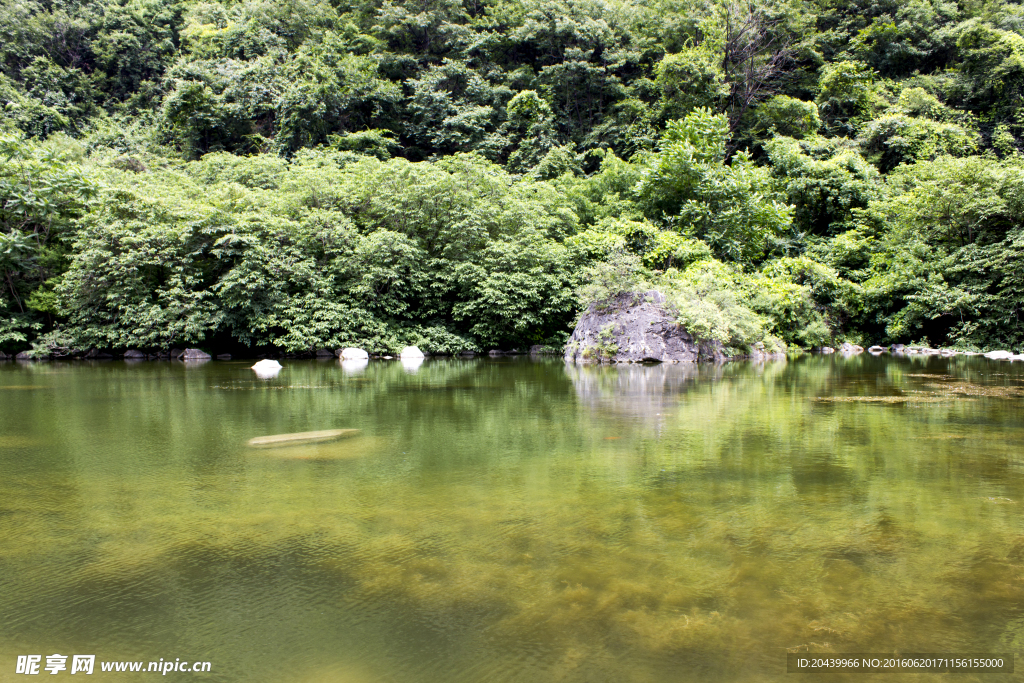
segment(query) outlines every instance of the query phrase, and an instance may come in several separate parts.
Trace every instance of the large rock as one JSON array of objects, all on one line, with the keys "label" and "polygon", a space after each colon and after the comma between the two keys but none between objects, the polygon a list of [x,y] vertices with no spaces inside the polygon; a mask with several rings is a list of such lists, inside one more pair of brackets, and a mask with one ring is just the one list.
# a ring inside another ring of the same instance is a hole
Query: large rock
[{"label": "large rock", "polygon": [[410,346],[402,349],[400,353],[399,357],[403,359],[407,359],[424,358],[424,354],[415,346]]},{"label": "large rock", "polygon": [[269,359],[261,359],[250,368],[255,371],[256,375],[261,379],[271,379],[277,376],[282,369],[282,365],[278,361]]},{"label": "large rock", "polygon": [[133,349],[128,349],[124,354],[124,360],[143,360],[147,358],[146,354],[137,350]]},{"label": "large rock", "polygon": [[719,361],[727,359],[719,342],[701,342],[693,338],[678,322],[665,305],[665,296],[654,290],[644,293],[622,295],[601,306],[593,305],[582,315],[565,349],[564,358],[567,362],[585,363],[590,362],[641,362],[645,361],[676,362]]},{"label": "large rock", "polygon": [[984,356],[986,358],[996,360],[1008,360],[1012,358],[1014,354],[1008,351],[1002,350],[998,350],[985,353]]},{"label": "large rock", "polygon": [[29,351],[22,351],[15,356],[15,359],[21,361],[27,361],[36,360],[36,357]]},{"label": "large rock", "polygon": [[184,361],[196,361],[211,360],[211,355],[198,349],[192,349],[188,348],[181,354],[180,359]]},{"label": "large rock", "polygon": [[859,354],[864,352],[863,347],[848,342],[844,342],[839,348],[839,352],[843,355],[847,355],[846,356]]},{"label": "large rock", "polygon": [[341,349],[336,352],[339,357],[344,360],[367,360],[369,357],[368,353],[363,349],[351,347],[346,347],[348,348]]}]

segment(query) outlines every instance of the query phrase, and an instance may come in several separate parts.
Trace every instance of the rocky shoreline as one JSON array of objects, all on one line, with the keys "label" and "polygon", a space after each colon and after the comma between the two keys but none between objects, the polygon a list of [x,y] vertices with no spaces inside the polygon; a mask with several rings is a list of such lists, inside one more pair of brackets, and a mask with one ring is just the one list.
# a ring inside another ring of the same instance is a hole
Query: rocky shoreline
[{"label": "rocky shoreline", "polygon": [[[167,361],[202,362],[213,360],[233,360],[232,353],[212,353],[196,348],[142,351],[135,348],[124,351],[90,349],[57,356],[35,356],[29,350],[14,354],[6,354],[0,350],[0,361],[24,361],[72,360],[101,361],[119,360],[130,361]],[[243,354],[234,359],[310,359],[328,360],[337,358],[342,360],[379,359],[389,360],[402,357],[406,349],[418,349],[411,347],[392,353],[369,353],[363,350],[349,347],[334,350],[319,349],[301,353],[273,353]],[[492,349],[484,351],[465,351],[455,354],[422,353],[421,356],[474,358],[479,357],[528,356],[534,357],[562,355],[562,349],[548,345],[534,345],[527,349]]]},{"label": "rocky shoreline", "polygon": [[[465,351],[455,354],[423,354],[415,347],[408,347],[401,352],[376,354],[356,348],[318,349],[302,353],[265,353],[240,355],[239,359],[320,359],[362,360],[403,358],[410,348],[422,358],[428,356],[449,356],[463,358],[517,356],[562,356],[567,363],[668,363],[785,360],[787,354],[767,352],[760,342],[744,354],[729,354],[720,342],[695,339],[665,308],[665,296],[654,290],[640,294],[623,294],[600,306],[592,305],[580,318],[567,344],[562,348],[549,345],[534,345],[527,349],[492,349],[485,351]],[[75,351],[56,357],[36,357],[29,350],[13,355],[0,351],[0,361],[10,360],[25,361],[68,360],[180,361],[194,363],[215,360],[233,360],[230,353],[212,353],[196,348],[143,351],[131,348],[123,352],[94,349]],[[865,347],[847,342],[835,348],[826,346],[813,348],[811,353],[852,357],[862,354],[898,356],[983,357],[991,360],[1024,361],[1024,354],[1003,350],[976,352],[902,344]]]},{"label": "rocky shoreline", "polygon": [[[1009,351],[999,350],[984,352],[971,352],[945,348],[937,349],[921,346],[912,346],[900,344],[895,344],[885,347],[876,345],[868,348],[866,352],[876,357],[887,354],[895,356],[929,356],[952,357],[961,356],[970,357],[979,356],[992,360],[1024,361],[1024,353],[1016,354]],[[844,343],[837,349],[829,347],[820,347],[813,350],[818,354],[830,354],[837,353],[843,356],[854,356],[865,352],[863,347],[849,343]]]}]

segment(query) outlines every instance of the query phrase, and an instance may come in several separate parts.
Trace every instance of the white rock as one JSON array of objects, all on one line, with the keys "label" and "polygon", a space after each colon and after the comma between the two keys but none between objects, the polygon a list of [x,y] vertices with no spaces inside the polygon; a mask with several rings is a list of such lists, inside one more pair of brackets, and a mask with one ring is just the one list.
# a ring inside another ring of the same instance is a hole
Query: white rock
[{"label": "white rock", "polygon": [[402,349],[400,353],[400,358],[404,359],[409,358],[424,358],[424,354],[415,346],[410,346]]},{"label": "white rock", "polygon": [[280,372],[283,366],[276,360],[265,359],[257,362],[252,368],[260,379],[270,379],[276,377]]},{"label": "white rock", "polygon": [[365,360],[369,358],[368,354],[365,350],[350,347],[342,350],[340,357],[344,360]]},{"label": "white rock", "polygon": [[986,358],[996,360],[1007,360],[1012,358],[1014,354],[1010,352],[1003,350],[998,350],[985,353],[984,356]]}]

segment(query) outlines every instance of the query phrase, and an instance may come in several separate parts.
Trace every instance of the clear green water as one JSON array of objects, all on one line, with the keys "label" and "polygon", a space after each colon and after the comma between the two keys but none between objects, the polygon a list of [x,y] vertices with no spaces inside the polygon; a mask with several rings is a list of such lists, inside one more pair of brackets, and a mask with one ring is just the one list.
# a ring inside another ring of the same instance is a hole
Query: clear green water
[{"label": "clear green water", "polygon": [[[359,374],[348,374],[335,362],[288,362],[278,378],[258,381],[245,363],[0,365],[0,680],[12,680],[17,654],[96,654],[98,660],[203,659],[213,663],[206,680],[386,682],[581,681],[768,681],[785,679],[786,652],[1012,652],[1024,660],[1024,367],[981,360],[813,358],[768,365],[565,367],[559,362],[429,360],[413,373],[396,362],[373,363]],[[325,444],[259,450],[245,445],[255,435],[356,427],[360,436]],[[958,680],[1010,681],[1009,674],[957,675]]]}]

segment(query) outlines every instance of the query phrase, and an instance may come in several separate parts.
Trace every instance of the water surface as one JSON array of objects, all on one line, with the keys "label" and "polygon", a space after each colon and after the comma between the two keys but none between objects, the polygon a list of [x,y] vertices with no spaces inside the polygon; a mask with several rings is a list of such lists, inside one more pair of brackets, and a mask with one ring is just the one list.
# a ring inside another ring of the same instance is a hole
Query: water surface
[{"label": "water surface", "polygon": [[[386,361],[345,369],[338,362],[289,362],[275,379],[258,380],[246,363],[0,363],[0,680],[12,679],[18,654],[95,654],[98,660],[192,659],[212,661],[212,674],[168,676],[223,681],[459,682],[510,681],[623,682],[784,680],[787,652],[1013,652],[1024,667],[1024,375],[1021,366],[976,359],[809,358],[766,364],[577,367],[524,360],[428,360],[417,368]],[[251,437],[329,429],[359,429],[357,437],[278,448],[250,448]],[[958,676],[959,680],[1010,681],[1011,675]]]}]

